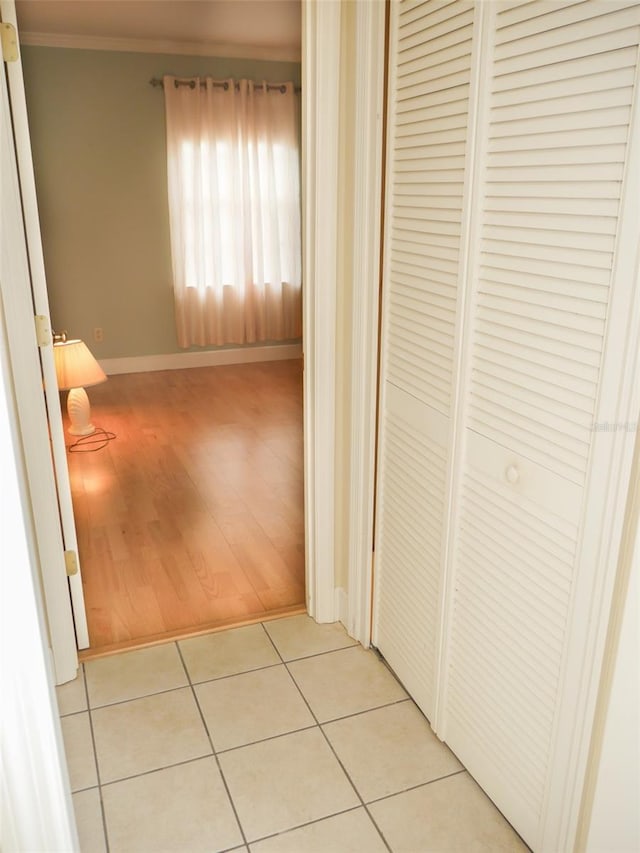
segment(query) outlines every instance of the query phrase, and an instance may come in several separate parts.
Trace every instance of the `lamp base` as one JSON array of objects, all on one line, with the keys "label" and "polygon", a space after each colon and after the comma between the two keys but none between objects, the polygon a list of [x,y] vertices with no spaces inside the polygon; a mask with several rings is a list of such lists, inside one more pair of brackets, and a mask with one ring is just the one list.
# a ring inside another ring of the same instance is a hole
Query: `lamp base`
[{"label": "lamp base", "polygon": [[93,434],[96,430],[95,426],[91,424],[88,424],[87,427],[82,429],[78,428],[74,428],[73,426],[68,429],[68,434],[75,436],[84,436]]},{"label": "lamp base", "polygon": [[71,425],[68,430],[69,434],[75,436],[84,436],[89,435],[95,432],[95,427],[90,422],[90,405],[87,393],[83,387],[69,389],[67,403],[67,409],[71,423]]}]

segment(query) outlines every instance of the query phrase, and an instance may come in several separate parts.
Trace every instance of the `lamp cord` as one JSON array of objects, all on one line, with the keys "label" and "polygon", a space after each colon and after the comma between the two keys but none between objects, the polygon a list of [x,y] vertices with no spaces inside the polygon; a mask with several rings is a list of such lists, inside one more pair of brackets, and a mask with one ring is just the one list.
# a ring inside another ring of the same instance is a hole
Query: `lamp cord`
[{"label": "lamp cord", "polygon": [[104,448],[108,443],[116,438],[116,434],[105,430],[98,426],[93,433],[81,437],[72,444],[67,446],[68,452],[95,452]]}]

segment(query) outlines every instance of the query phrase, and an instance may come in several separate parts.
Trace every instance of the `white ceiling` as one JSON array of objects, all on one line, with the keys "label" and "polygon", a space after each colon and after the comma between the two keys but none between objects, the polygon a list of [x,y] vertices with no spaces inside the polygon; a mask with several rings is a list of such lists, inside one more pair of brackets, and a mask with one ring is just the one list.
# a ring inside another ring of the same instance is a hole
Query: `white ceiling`
[{"label": "white ceiling", "polygon": [[183,46],[191,44],[197,52],[203,52],[205,46],[242,46],[254,49],[250,53],[268,58],[294,59],[300,56],[301,26],[301,0],[16,0],[19,29],[23,43],[97,47],[102,40],[105,47],[117,42],[139,44],[142,50],[146,44],[152,49],[172,43]]}]

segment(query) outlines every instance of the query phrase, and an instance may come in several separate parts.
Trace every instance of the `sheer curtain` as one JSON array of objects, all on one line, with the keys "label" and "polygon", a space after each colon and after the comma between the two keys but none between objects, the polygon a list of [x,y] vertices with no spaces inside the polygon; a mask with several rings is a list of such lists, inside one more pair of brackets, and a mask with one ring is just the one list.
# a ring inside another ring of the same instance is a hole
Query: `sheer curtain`
[{"label": "sheer curtain", "polygon": [[196,78],[188,83],[167,75],[163,78],[166,110],[170,226],[178,343],[181,347],[293,339],[301,336],[301,267],[298,102],[292,83],[275,89],[245,80],[214,84],[213,79]]}]

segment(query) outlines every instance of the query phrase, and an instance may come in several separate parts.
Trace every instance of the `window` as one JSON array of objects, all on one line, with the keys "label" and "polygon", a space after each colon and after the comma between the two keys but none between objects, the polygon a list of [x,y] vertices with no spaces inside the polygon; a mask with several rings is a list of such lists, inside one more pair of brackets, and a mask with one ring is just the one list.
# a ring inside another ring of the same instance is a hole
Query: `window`
[{"label": "window", "polygon": [[235,343],[299,338],[301,331],[300,215],[298,104],[292,84],[275,87],[248,81],[217,83],[211,79],[187,81],[165,76],[170,225],[178,338],[180,346]]}]

